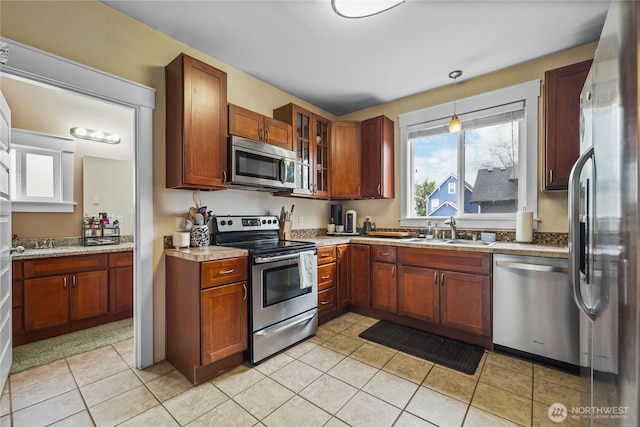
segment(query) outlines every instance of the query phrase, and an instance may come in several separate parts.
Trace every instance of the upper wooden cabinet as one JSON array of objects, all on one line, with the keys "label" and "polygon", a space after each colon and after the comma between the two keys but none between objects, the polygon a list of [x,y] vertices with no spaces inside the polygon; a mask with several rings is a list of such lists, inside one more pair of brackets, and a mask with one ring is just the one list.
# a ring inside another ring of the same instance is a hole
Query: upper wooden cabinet
[{"label": "upper wooden cabinet", "polygon": [[361,127],[361,149],[362,163],[361,198],[394,198],[394,122],[385,116],[379,116],[363,121]]},{"label": "upper wooden cabinet", "polygon": [[545,143],[544,190],[567,190],[569,174],[579,155],[580,131],[580,95],[592,62],[592,60],[585,61],[545,72],[544,97],[545,129]]},{"label": "upper wooden cabinet", "polygon": [[331,125],[330,121],[303,108],[291,103],[273,110],[273,115],[275,119],[292,125],[294,133],[293,149],[296,153],[296,167],[295,174],[296,188],[292,190],[291,195],[315,198],[329,198],[329,172],[330,168],[329,161],[330,133]]},{"label": "upper wooden cabinet", "polygon": [[228,104],[229,124],[229,134],[240,136],[257,141],[261,141],[273,145],[290,150],[293,150],[292,125],[260,114],[233,104]]},{"label": "upper wooden cabinet", "polygon": [[356,121],[336,121],[332,122],[331,153],[331,199],[353,199],[360,198],[361,180],[360,167],[361,169],[361,123]]},{"label": "upper wooden cabinet", "polygon": [[166,182],[167,188],[214,190],[226,188],[227,174],[227,136],[228,122],[227,99],[227,77],[226,73],[182,53],[165,67],[166,103]]}]

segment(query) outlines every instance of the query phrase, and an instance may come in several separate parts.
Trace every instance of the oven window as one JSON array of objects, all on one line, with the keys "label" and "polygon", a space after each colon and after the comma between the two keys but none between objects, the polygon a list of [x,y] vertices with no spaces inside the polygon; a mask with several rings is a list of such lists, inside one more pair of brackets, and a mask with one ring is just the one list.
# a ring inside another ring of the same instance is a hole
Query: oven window
[{"label": "oven window", "polygon": [[263,270],[263,307],[267,307],[273,305],[307,294],[311,293],[312,288],[300,289],[300,285],[298,263],[290,265]]},{"label": "oven window", "polygon": [[243,176],[273,180],[279,180],[279,175],[280,159],[263,156],[237,150],[236,153],[236,173]]}]

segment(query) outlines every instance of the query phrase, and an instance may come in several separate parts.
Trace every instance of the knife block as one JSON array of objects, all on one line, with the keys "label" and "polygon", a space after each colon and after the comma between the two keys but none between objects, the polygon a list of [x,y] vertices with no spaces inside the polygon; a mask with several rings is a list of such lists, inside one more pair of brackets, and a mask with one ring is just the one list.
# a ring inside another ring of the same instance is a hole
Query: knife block
[{"label": "knife block", "polygon": [[282,240],[291,240],[292,221],[281,221],[280,224],[279,235],[279,239]]}]

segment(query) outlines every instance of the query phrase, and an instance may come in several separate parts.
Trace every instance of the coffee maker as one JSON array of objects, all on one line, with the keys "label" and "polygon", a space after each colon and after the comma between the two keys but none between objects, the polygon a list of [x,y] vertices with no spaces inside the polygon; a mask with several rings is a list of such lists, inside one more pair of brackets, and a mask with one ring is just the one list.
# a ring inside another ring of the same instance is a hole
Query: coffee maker
[{"label": "coffee maker", "polygon": [[342,204],[332,204],[331,207],[331,214],[330,219],[333,219],[333,223],[336,225],[344,225],[343,220],[343,215]]},{"label": "coffee maker", "polygon": [[346,211],[345,216],[345,232],[348,233],[357,233],[357,214],[355,210],[351,209]]}]

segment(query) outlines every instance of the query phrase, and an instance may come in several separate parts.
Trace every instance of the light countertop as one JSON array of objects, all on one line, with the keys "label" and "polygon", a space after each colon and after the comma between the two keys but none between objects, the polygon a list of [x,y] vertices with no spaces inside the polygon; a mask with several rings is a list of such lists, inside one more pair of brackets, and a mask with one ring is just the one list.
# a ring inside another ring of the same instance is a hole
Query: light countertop
[{"label": "light countertop", "polygon": [[228,258],[243,257],[248,256],[248,251],[243,249],[238,249],[227,247],[211,245],[205,248],[168,249],[164,251],[165,255],[179,258],[191,261],[200,262],[210,261]]},{"label": "light countertop", "polygon": [[11,255],[11,260],[20,260],[64,256],[83,255],[87,255],[105,253],[132,251],[134,247],[133,243],[121,243],[123,244],[112,245],[90,246],[63,246],[50,248],[34,249],[25,249],[25,251],[21,253],[15,253]]}]

